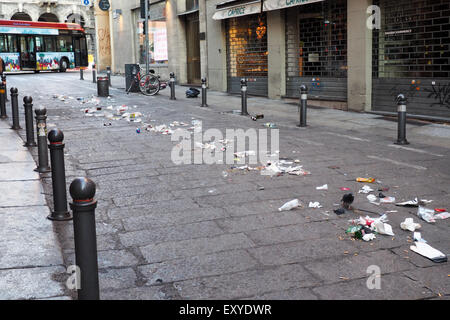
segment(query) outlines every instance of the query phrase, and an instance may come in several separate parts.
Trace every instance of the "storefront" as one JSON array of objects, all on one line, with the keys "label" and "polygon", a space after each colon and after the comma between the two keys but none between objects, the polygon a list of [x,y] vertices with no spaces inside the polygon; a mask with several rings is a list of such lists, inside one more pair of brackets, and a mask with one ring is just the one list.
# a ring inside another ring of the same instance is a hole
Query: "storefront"
[{"label": "storefront", "polygon": [[[309,98],[336,101],[347,101],[347,0],[327,0],[299,1],[291,0],[282,3],[291,5],[286,11],[286,97],[299,97],[299,85],[306,84],[309,88]],[[268,5],[279,1],[275,0],[266,0],[267,8],[275,8],[275,5],[269,7]]]},{"label": "storefront", "polygon": [[[166,6],[166,0],[161,1],[152,1],[149,6],[148,40],[149,42],[149,63],[151,67],[160,73],[160,68],[166,69],[168,62],[167,34],[166,21],[166,14],[165,10]],[[145,40],[144,25],[145,19],[140,18],[140,8],[133,11],[136,23],[137,36],[136,40],[137,54],[136,60],[142,67],[145,66]]]},{"label": "storefront", "polygon": [[408,101],[407,112],[416,114],[450,118],[450,0],[399,0],[395,1],[381,0],[376,3],[381,8],[381,29],[373,31],[373,53],[372,110],[378,111],[396,112],[395,98],[400,93],[407,95]]},{"label": "storefront", "polygon": [[254,95],[267,96],[268,92],[268,63],[267,24],[266,14],[261,11],[261,1],[236,1],[234,0],[221,3],[217,5],[217,10],[213,17],[214,20],[225,20],[227,61],[227,84],[228,92],[232,93],[236,93],[240,92],[240,80],[245,77],[248,81],[248,93]]}]

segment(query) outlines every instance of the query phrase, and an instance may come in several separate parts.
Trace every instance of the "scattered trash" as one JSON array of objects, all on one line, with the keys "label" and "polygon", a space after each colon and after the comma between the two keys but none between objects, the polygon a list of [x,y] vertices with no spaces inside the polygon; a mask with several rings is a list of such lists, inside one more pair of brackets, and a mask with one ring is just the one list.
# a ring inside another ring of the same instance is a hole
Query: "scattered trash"
[{"label": "scattered trash", "polygon": [[409,231],[413,232],[416,230],[421,228],[421,225],[417,223],[414,223],[413,218],[406,218],[404,222],[400,223],[400,225],[401,229],[405,230],[409,230]]},{"label": "scattered trash", "polygon": [[276,128],[276,124],[274,123],[265,123],[264,126],[268,128]]},{"label": "scattered trash", "polygon": [[288,211],[295,208],[300,207],[301,205],[298,199],[294,199],[286,203],[277,210],[282,211]]},{"label": "scattered trash", "polygon": [[369,201],[371,203],[375,205],[378,205],[381,204],[376,202],[378,198],[375,195],[371,194],[367,196],[367,198]]},{"label": "scattered trash", "polygon": [[264,115],[262,114],[258,115],[256,115],[251,117],[252,120],[255,121],[259,119],[263,119],[264,117]]},{"label": "scattered trash", "polygon": [[345,209],[341,208],[334,210],[334,214],[335,213],[338,215],[346,214],[344,213],[346,212]]},{"label": "scattered trash", "polygon": [[321,208],[324,206],[320,205],[320,203],[318,202],[309,202],[309,208]]},{"label": "scattered trash", "polygon": [[376,238],[375,235],[376,234],[371,233],[370,234],[366,234],[361,238],[365,241],[370,241]]},{"label": "scattered trash", "polygon": [[200,93],[200,91],[198,89],[194,88],[189,88],[186,92],[186,97],[189,98],[197,98]]},{"label": "scattered trash", "polygon": [[434,217],[438,219],[442,219],[442,220],[446,219],[450,217],[450,213],[448,212],[441,212],[434,215]]},{"label": "scattered trash", "polygon": [[429,223],[433,223],[435,222],[434,215],[434,210],[425,208],[421,206],[418,207],[417,215],[422,219]]},{"label": "scattered trash", "polygon": [[136,128],[136,133],[139,134],[141,133],[141,129],[140,128]]},{"label": "scattered trash", "polygon": [[395,234],[393,233],[392,226],[379,220],[377,221],[375,221],[373,225],[375,230],[377,233],[387,235],[394,236]]},{"label": "scattered trash", "polygon": [[325,185],[317,187],[316,186],[316,190],[328,190],[328,186],[326,183]]},{"label": "scattered trash", "polygon": [[447,256],[445,255],[440,251],[432,247],[426,243],[418,241],[417,241],[413,244],[415,245],[410,246],[410,250],[415,252],[427,258],[436,263],[448,262],[447,261]]},{"label": "scattered trash", "polygon": [[[375,182],[375,179],[373,178],[363,178],[360,177],[356,178],[356,181],[356,182],[371,183]],[[347,180],[350,181],[355,181],[355,180]]]},{"label": "scattered trash", "polygon": [[365,184],[362,188],[362,189],[359,190],[358,193],[362,193],[366,194],[371,192],[374,191],[373,189],[366,185]]},{"label": "scattered trash", "polygon": [[418,198],[414,198],[416,199],[400,203],[396,203],[396,206],[413,207],[419,207],[419,205],[427,204],[432,202],[434,200],[427,200],[421,199],[419,202]]},{"label": "scattered trash", "polygon": [[385,195],[384,194],[380,192],[378,196],[380,199],[385,198]]},{"label": "scattered trash", "polygon": [[340,190],[345,191],[350,191],[351,189],[347,187],[341,187]]},{"label": "scattered trash", "polygon": [[423,243],[427,243],[428,242],[421,237],[421,233],[419,232],[414,232],[414,241],[423,242]]},{"label": "scattered trash", "polygon": [[383,197],[385,198],[380,198],[380,203],[388,204],[391,203],[395,203],[395,197]]}]

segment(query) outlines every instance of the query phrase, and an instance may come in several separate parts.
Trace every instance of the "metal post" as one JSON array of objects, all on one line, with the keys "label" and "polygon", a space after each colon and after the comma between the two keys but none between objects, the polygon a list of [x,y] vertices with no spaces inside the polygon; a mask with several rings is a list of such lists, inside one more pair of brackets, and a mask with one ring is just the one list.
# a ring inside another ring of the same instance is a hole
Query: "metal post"
[{"label": "metal post", "polygon": [[108,66],[106,69],[108,70],[106,71],[109,85],[110,88],[111,86],[111,68]]},{"label": "metal post", "polygon": [[96,66],[94,63],[92,71],[93,79],[93,83],[96,83]]},{"label": "metal post", "polygon": [[83,68],[81,66],[80,69],[80,80],[84,80]]},{"label": "metal post", "polygon": [[245,116],[249,115],[247,111],[247,80],[244,78],[243,77],[240,81],[241,87],[241,115],[245,115]]},{"label": "metal post", "polygon": [[172,71],[170,74],[170,79],[169,83],[171,91],[170,100],[176,100],[175,93],[175,75]]},{"label": "metal post", "polygon": [[308,89],[306,85],[302,84],[300,87],[300,121],[298,127],[306,127],[307,125],[307,99]]},{"label": "metal post", "polygon": [[19,122],[18,100],[18,89],[16,88],[12,88],[10,89],[11,95],[11,102],[12,114],[13,124],[11,128],[11,129],[16,130],[22,129],[21,128]]},{"label": "metal post", "polygon": [[406,138],[406,105],[407,101],[406,97],[402,94],[397,95],[398,116],[398,137],[397,142],[394,143],[400,145],[404,145],[409,144],[409,143]]},{"label": "metal post", "polygon": [[146,74],[148,74],[150,70],[149,69],[149,43],[148,28],[148,24],[149,20],[148,18],[149,12],[148,14],[149,8],[149,1],[147,0],[145,0],[145,23],[144,27],[145,39],[145,56]]},{"label": "metal post", "polygon": [[46,108],[39,109],[35,109],[35,115],[37,131],[38,155],[38,167],[34,171],[41,173],[46,173],[50,171],[50,167],[48,165],[48,158],[47,135],[47,129],[46,124],[47,114],[46,116],[47,111]]},{"label": "metal post", "polygon": [[202,103],[201,107],[207,107],[207,86],[206,82],[207,82],[206,78],[203,78],[201,79],[202,83]]},{"label": "metal post", "polygon": [[54,204],[54,211],[47,218],[54,221],[65,221],[73,219],[67,209],[67,200],[66,183],[64,159],[64,142],[63,144],[64,135],[62,131],[58,129],[53,129],[48,134],[48,139],[50,143],[48,146],[50,150],[52,177],[53,196]]},{"label": "metal post", "polygon": [[32,107],[33,107],[32,101],[33,101],[31,97],[27,96],[23,98],[25,114],[26,139],[27,139],[26,143],[23,145],[26,147],[33,147],[37,146],[37,145],[34,138],[34,126],[33,115],[33,111]]},{"label": "metal post", "polygon": [[1,77],[0,88],[0,117],[1,119],[5,119],[8,118],[6,110],[6,99],[7,95],[6,86],[6,76],[5,78],[3,74]]},{"label": "metal post", "polygon": [[73,213],[74,240],[75,246],[75,255],[76,265],[79,269],[80,274],[80,288],[77,288],[78,296],[78,300],[100,300],[99,290],[98,263],[96,234],[95,215],[95,210],[97,206],[97,202],[94,198],[96,190],[96,186],[94,182],[87,178],[76,178],[71,184],[69,190],[71,196],[73,200],[69,205]]}]

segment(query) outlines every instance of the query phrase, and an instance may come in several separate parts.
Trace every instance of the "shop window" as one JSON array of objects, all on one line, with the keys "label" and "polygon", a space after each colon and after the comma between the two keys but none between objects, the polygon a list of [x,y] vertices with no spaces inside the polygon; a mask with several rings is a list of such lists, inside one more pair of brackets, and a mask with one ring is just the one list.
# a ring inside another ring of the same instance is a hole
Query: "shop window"
[{"label": "shop window", "polygon": [[227,41],[228,77],[267,77],[268,73],[268,57],[267,34],[267,29],[266,14],[253,15],[242,18],[235,18],[227,19]]},{"label": "shop window", "polygon": [[[149,64],[168,64],[167,37],[166,21],[149,21],[148,30],[149,52]],[[145,45],[144,22],[138,22],[139,26],[139,53],[140,51],[139,62],[141,64],[145,64]]]},{"label": "shop window", "polygon": [[448,67],[450,63],[450,1],[446,0],[429,1],[425,0],[399,0],[395,1],[379,0],[374,4],[380,5],[382,17],[380,30],[373,30],[373,78],[404,78],[437,77],[450,78],[450,73]]}]

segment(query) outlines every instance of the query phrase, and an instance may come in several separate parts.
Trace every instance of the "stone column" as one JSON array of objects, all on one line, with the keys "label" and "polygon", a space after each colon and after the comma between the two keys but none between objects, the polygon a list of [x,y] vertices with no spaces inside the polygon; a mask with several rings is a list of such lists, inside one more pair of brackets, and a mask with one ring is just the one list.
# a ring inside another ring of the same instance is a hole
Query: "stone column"
[{"label": "stone column", "polygon": [[372,0],[347,0],[347,12],[348,58],[348,109],[356,111],[371,111],[372,79],[372,31],[367,27],[366,22],[369,16],[366,11],[369,6],[372,5]]},{"label": "stone column", "polygon": [[286,54],[285,50],[286,46],[285,35],[285,16],[282,10],[267,11],[267,21],[268,57],[268,97],[274,99],[279,99],[286,94]]},{"label": "stone column", "polygon": [[105,71],[107,66],[111,66],[112,61],[111,56],[111,46],[110,25],[109,12],[100,10],[96,1],[94,13],[96,30],[96,48],[97,52],[96,54],[98,62],[96,61],[98,71]]}]

